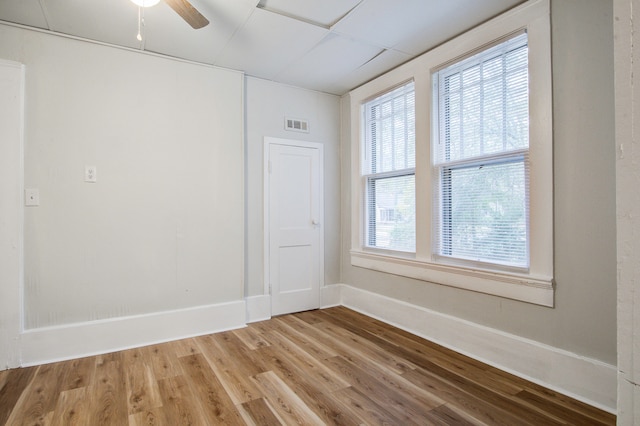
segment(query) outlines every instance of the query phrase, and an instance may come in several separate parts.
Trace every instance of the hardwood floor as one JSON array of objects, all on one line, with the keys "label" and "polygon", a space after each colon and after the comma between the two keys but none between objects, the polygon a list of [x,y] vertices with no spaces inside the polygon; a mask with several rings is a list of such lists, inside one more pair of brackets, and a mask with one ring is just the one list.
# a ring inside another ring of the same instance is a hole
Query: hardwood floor
[{"label": "hardwood floor", "polygon": [[218,425],[338,424],[443,425],[614,425],[615,416],[486,365],[395,328],[342,307],[278,317],[237,330],[76,360],[0,372],[0,425]]}]

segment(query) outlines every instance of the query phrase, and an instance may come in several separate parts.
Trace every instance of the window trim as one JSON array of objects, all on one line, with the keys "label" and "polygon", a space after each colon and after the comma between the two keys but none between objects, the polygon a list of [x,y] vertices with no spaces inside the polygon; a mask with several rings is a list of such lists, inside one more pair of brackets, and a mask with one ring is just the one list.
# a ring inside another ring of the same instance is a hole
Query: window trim
[{"label": "window trim", "polygon": [[[372,172],[373,148],[373,142],[367,125],[370,124],[369,118],[370,108],[369,104],[379,98],[385,98],[402,88],[404,90],[402,95],[406,100],[407,89],[410,85],[415,97],[415,89],[413,79],[402,83],[382,93],[373,96],[361,103],[361,112],[363,145],[362,152],[361,173],[364,208],[363,212],[364,232],[362,242],[362,246],[369,250],[373,250],[392,253],[401,257],[408,256],[413,256],[415,250],[404,250],[396,248],[388,248],[376,246],[370,244],[371,238],[370,226],[371,220],[371,188],[369,185],[370,180],[379,180],[409,176],[413,176],[415,181],[415,167],[407,167],[400,169],[377,172]],[[413,150],[415,151],[415,139]]]},{"label": "window trim", "polygon": [[[426,281],[551,307],[554,305],[553,252],[553,214],[552,99],[550,0],[538,0],[523,4],[487,22],[350,92],[351,148],[351,265]],[[432,103],[432,74],[446,65],[492,45],[510,35],[523,30],[527,30],[529,42],[530,138],[529,154],[531,162],[529,190],[530,202],[530,263],[528,272],[512,270],[490,269],[481,263],[461,265],[440,259],[434,255],[432,244],[432,183],[435,178],[432,168],[430,143],[433,137],[431,123],[435,118]],[[408,258],[406,254],[368,249],[364,243],[364,195],[360,174],[363,157],[361,138],[362,125],[361,106],[364,101],[410,80],[414,80],[416,95],[416,141],[416,254]]]}]

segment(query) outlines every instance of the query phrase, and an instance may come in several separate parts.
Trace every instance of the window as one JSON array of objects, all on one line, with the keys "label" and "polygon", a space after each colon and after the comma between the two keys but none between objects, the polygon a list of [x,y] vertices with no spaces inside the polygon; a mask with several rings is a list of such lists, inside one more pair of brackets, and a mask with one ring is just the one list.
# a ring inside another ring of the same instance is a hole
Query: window
[{"label": "window", "polygon": [[554,304],[553,261],[553,159],[550,0],[531,0],[387,73],[349,93],[351,133],[351,265],[438,284],[549,306]]},{"label": "window", "polygon": [[433,73],[433,104],[438,116],[433,159],[436,174],[433,204],[436,208],[435,216],[435,254],[447,258],[527,269],[529,265],[528,208],[529,133],[528,58],[527,34],[524,33]]},{"label": "window", "polygon": [[363,174],[366,196],[366,246],[371,247],[398,251],[415,252],[415,94],[413,81],[365,103],[363,109],[365,128],[365,157]]}]

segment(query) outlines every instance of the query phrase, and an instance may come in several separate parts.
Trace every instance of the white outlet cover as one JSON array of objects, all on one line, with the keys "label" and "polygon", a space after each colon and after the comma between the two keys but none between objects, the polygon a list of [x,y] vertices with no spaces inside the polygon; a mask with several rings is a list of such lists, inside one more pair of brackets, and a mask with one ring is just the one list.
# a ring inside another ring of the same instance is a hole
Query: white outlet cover
[{"label": "white outlet cover", "polygon": [[85,182],[93,183],[97,182],[97,170],[96,166],[85,166]]}]

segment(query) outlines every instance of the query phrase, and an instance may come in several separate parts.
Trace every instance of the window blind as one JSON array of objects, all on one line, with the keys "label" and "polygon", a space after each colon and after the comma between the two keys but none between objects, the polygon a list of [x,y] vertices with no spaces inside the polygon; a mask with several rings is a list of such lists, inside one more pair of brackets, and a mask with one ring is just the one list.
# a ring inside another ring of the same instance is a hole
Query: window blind
[{"label": "window blind", "polygon": [[439,137],[437,161],[442,162],[452,161],[495,153],[499,153],[528,147],[529,124],[528,99],[528,54],[526,32],[516,37],[439,71],[437,75],[437,81],[439,97]]},{"label": "window blind", "polygon": [[438,112],[438,142],[434,151],[434,161],[439,177],[434,203],[438,210],[435,216],[439,218],[436,228],[435,252],[441,255],[460,259],[526,268],[528,264],[528,233],[529,209],[528,200],[529,172],[528,149],[529,145],[528,66],[527,34],[523,33],[508,40],[438,71],[434,78]]},{"label": "window blind", "polygon": [[414,83],[411,82],[364,103],[366,148],[363,175],[366,188],[365,212],[366,216],[366,246],[403,251],[415,251],[415,98]]}]

